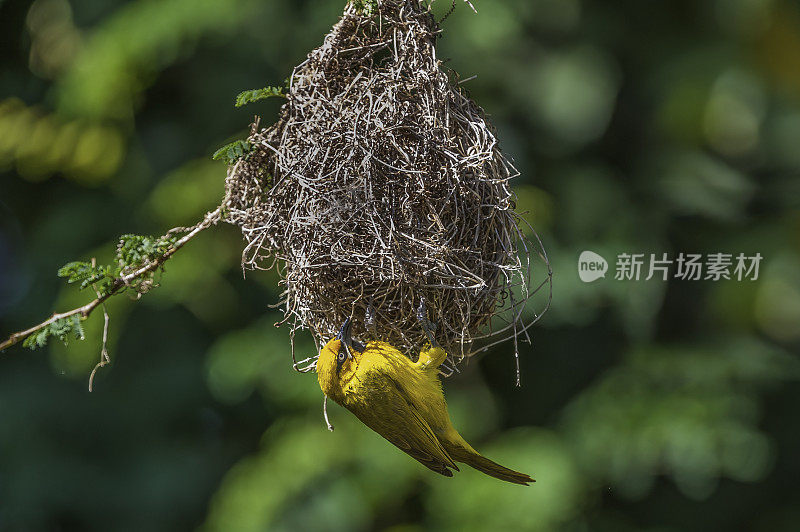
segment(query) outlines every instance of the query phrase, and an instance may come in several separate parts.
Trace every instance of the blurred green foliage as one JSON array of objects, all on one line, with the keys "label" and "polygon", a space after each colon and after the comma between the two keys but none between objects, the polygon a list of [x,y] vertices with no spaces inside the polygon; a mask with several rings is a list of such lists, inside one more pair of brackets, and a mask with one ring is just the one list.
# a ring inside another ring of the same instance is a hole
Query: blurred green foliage
[{"label": "blurred green foliage", "polygon": [[[522,388],[515,389],[511,346],[500,345],[444,383],[454,422],[481,452],[538,479],[526,490],[465,470],[452,479],[435,477],[331,403],[333,434],[325,429],[316,377],[294,373],[286,330],[272,327],[281,315],[268,309],[281,292],[274,272],[241,274],[241,236],[230,226],[207,231],[167,263],[159,290],[137,304],[119,297],[109,301],[111,367],[100,370],[92,395],[85,390],[88,374],[99,360],[102,315],[83,322],[87,340],[32,353],[16,349],[0,357],[0,530],[614,530],[796,530],[800,523],[798,354],[800,335],[800,6],[789,0],[679,0],[667,2],[576,0],[477,0],[478,16],[462,5],[446,20],[438,54],[467,81],[463,85],[491,115],[522,176],[517,183],[518,207],[543,238],[555,270],[554,306],[522,346]],[[254,111],[267,123],[276,116],[280,98],[237,109],[231,103],[244,88],[279,85],[336,20],[344,0],[5,0],[0,12],[0,332],[19,331],[51,312],[83,304],[91,294],[62,286],[54,272],[68,260],[111,264],[118,234],[160,234],[174,225],[190,225],[220,202],[226,167],[209,156],[228,140],[244,137]],[[614,281],[612,276],[584,285],[577,276],[577,256],[588,248],[610,259],[620,253],[760,253],[766,258],[756,282]],[[299,359],[314,353],[311,338],[297,337]],[[451,2],[438,1],[434,11],[443,17]]]}]

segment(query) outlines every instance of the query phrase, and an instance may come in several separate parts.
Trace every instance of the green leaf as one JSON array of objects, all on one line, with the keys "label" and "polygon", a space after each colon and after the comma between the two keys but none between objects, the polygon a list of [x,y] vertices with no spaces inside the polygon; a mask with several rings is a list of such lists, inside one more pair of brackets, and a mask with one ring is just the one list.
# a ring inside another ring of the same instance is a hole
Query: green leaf
[{"label": "green leaf", "polygon": [[371,16],[378,11],[378,5],[377,0],[351,0],[351,2],[355,8],[358,13],[364,15]]},{"label": "green leaf", "polygon": [[94,285],[101,294],[104,294],[114,282],[115,278],[112,272],[112,267],[106,265],[94,266],[90,263],[77,261],[71,262],[61,267],[58,271],[58,277],[66,278],[68,283],[78,283],[81,290]]},{"label": "green leaf", "polygon": [[23,346],[32,350],[43,347],[46,345],[51,337],[57,337],[65,343],[71,335],[76,339],[84,341],[85,337],[81,316],[77,314],[66,318],[59,319],[37,331],[26,338],[23,342]]},{"label": "green leaf", "polygon": [[127,234],[121,236],[117,251],[117,259],[120,269],[137,269],[163,256],[177,241],[177,237],[173,236],[167,236],[157,237],[142,235]]},{"label": "green leaf", "polygon": [[281,97],[286,98],[286,89],[283,87],[273,87],[269,86],[264,88],[244,91],[237,96],[235,106],[240,107],[261,100],[274,97]]},{"label": "green leaf", "polygon": [[[128,234],[121,237],[117,250],[117,259],[120,275],[131,275],[139,270],[155,263],[164,258],[168,251],[173,248],[178,239],[176,235],[167,235],[158,237]],[[163,268],[163,263],[153,271],[148,271],[129,280],[127,287],[141,295],[147,292],[156,285],[155,280],[156,270]]]},{"label": "green leaf", "polygon": [[215,152],[212,157],[215,160],[225,160],[229,165],[234,163],[239,159],[250,153],[253,149],[252,144],[246,140],[238,140],[224,146]]}]

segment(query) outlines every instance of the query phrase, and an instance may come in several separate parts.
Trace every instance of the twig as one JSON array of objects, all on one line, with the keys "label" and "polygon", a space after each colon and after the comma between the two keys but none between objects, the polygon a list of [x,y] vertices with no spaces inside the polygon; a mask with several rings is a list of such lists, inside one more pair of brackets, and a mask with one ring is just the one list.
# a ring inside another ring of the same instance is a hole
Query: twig
[{"label": "twig", "polygon": [[175,242],[173,246],[155,260],[133,272],[119,277],[114,280],[107,293],[82,306],[63,313],[55,313],[48,319],[26,330],[11,334],[8,339],[0,343],[0,352],[22,341],[29,336],[59,320],[78,315],[84,320],[99,306],[112,296],[116,294],[131,284],[131,282],[143,275],[153,272],[166,262],[170,257],[198,234],[212,225],[216,224],[222,218],[222,207],[220,206],[214,211],[207,213],[204,220],[189,229],[187,234]]},{"label": "twig", "polygon": [[101,359],[94,368],[90,374],[88,387],[90,394],[93,390],[93,381],[98,370],[108,365],[111,361],[107,347],[109,320],[109,315],[105,304],[103,304],[104,324],[101,353]]},{"label": "twig", "polygon": [[325,421],[327,425],[328,430],[332,432],[334,431],[334,426],[330,423],[327,410],[328,396],[326,395],[324,396],[323,407],[323,413]]},{"label": "twig", "polygon": [[[109,316],[105,302],[103,305],[104,324],[101,349],[101,356],[100,360],[91,372],[89,379],[88,387],[90,394],[93,390],[93,384],[94,378],[98,370],[106,366],[111,362],[107,347],[109,322]],[[98,298],[102,297],[95,284],[91,285]],[[96,259],[92,258],[92,267],[96,267]]]}]

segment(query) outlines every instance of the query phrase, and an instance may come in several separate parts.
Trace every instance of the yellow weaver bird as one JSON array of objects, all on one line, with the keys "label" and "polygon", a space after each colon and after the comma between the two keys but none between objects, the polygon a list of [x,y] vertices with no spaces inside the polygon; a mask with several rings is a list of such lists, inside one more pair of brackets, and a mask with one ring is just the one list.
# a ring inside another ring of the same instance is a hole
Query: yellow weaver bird
[{"label": "yellow weaver bird", "polygon": [[454,462],[462,462],[490,476],[513,483],[525,485],[535,481],[529,476],[502,466],[482,456],[465,441],[452,425],[437,370],[446,357],[446,352],[435,343],[426,327],[432,345],[421,351],[418,361],[413,362],[387,342],[373,341],[364,346],[350,338],[350,322],[348,318],[337,337],[329,341],[322,349],[316,365],[320,387],[325,395],[352,412],[359,420],[393,444],[430,469],[445,476],[452,477],[452,470],[459,470]]}]

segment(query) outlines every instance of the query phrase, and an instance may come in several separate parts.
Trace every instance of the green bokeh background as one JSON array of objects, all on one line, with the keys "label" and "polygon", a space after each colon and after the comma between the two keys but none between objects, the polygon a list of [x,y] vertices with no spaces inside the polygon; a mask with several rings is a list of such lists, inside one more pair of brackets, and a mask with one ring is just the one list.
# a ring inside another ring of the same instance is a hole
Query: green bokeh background
[{"label": "green bokeh background", "polygon": [[[458,1],[437,51],[464,78],[478,76],[464,85],[496,123],[503,145],[519,167],[518,203],[546,243],[555,271],[553,307],[522,347],[522,389],[515,388],[512,346],[500,345],[444,383],[455,424],[485,455],[535,476],[537,484],[523,489],[465,470],[452,479],[438,478],[333,406],[334,433],[325,430],[316,376],[292,372],[286,328],[276,329],[277,276],[240,272],[241,236],[224,225],[203,234],[168,263],[161,287],[136,303],[120,297],[109,303],[111,367],[101,370],[90,395],[86,379],[99,358],[101,314],[87,322],[87,340],[32,353],[17,347],[0,355],[0,530],[385,530],[408,532],[422,530],[797,530],[800,525],[800,360],[800,4],[790,0],[618,0],[476,0],[477,16]],[[0,334],[27,327],[49,313],[85,302],[90,295],[64,286],[54,273],[65,261],[110,258],[118,234],[160,234],[172,226],[193,223],[219,202],[226,168],[208,157],[218,146],[244,135],[254,113],[272,121],[280,102],[268,101],[236,109],[231,104],[238,91],[280,83],[337,20],[343,0],[0,0]],[[577,256],[588,248],[612,260],[620,253],[761,253],[764,257],[758,281],[615,281],[612,275],[588,285],[577,279]],[[299,353],[313,353],[311,338],[297,337]],[[434,10],[444,15],[450,2],[439,0]]]}]

